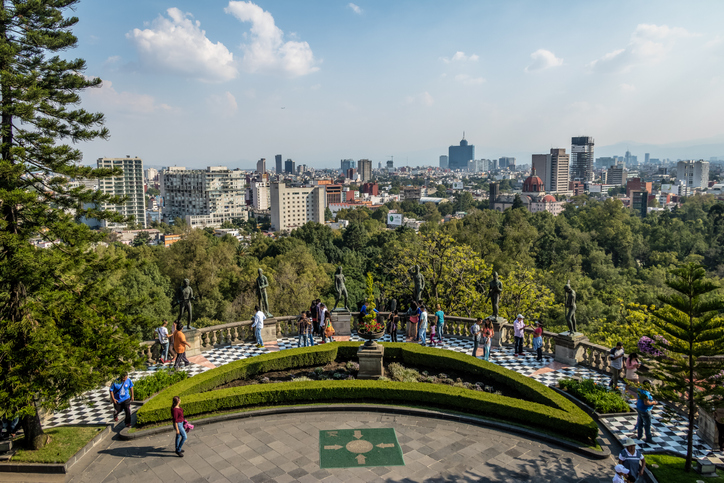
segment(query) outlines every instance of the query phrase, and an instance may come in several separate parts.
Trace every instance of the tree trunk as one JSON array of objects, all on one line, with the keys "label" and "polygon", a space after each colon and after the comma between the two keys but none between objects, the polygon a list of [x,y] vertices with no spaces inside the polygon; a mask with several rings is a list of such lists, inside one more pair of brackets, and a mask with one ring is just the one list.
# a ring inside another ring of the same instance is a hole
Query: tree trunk
[{"label": "tree trunk", "polygon": [[36,450],[42,448],[47,442],[47,435],[44,434],[36,404],[32,403],[35,408],[35,414],[31,416],[25,416],[22,421],[22,424],[24,432],[24,438],[25,448],[31,450]]},{"label": "tree trunk", "polygon": [[[694,373],[693,346],[693,340],[690,334],[689,349],[689,376],[688,399],[688,406],[689,412],[688,416],[687,445],[687,451],[684,472],[690,472],[692,465],[693,442],[694,416],[694,412],[695,408],[694,403],[694,392],[695,388]],[[693,325],[693,316],[690,314],[690,332]],[[689,313],[691,314],[693,310],[691,299],[690,296],[690,306]]]}]

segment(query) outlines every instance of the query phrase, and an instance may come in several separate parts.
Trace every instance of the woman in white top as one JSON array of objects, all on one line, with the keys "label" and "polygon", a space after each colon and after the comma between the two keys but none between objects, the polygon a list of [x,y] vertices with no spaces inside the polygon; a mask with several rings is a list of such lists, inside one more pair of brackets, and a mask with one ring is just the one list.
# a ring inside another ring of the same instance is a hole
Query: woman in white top
[{"label": "woman in white top", "polygon": [[420,306],[421,312],[419,324],[418,338],[421,342],[421,345],[426,346],[426,334],[428,318],[428,314],[425,305],[421,304]]}]

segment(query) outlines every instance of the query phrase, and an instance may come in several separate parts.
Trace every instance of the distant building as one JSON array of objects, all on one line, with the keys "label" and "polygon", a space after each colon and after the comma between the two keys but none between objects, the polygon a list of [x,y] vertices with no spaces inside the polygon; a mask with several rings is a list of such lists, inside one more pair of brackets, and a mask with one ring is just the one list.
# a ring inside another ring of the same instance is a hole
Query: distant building
[{"label": "distant building", "polygon": [[501,157],[498,161],[498,167],[502,169],[505,168],[512,169],[510,170],[515,170],[516,162],[516,158],[514,157]]},{"label": "distant building", "polygon": [[358,163],[359,168],[358,171],[361,177],[361,181],[368,181],[372,179],[372,161],[368,159],[361,159]]},{"label": "distant building", "polygon": [[[518,195],[525,209],[532,213],[543,211],[549,212],[555,216],[557,216],[563,211],[564,203],[556,200],[555,196],[545,193],[543,189],[543,181],[536,175],[534,167],[532,174],[523,182],[523,193]],[[500,212],[512,207],[515,201],[516,195],[506,194],[499,194],[498,183],[490,183],[490,207]]]},{"label": "distant building", "polygon": [[495,209],[495,202],[498,198],[500,194],[500,187],[498,183],[490,183],[489,188],[489,209]]},{"label": "distant building", "polygon": [[261,158],[257,163],[256,169],[257,173],[261,174],[262,175],[267,172],[266,171],[266,163],[265,158]]},{"label": "distant building", "polygon": [[352,159],[342,159],[341,162],[341,169],[343,173],[350,169],[355,169],[356,167],[355,161]]},{"label": "distant building", "polygon": [[463,138],[460,142],[459,146],[449,146],[448,163],[449,170],[464,170],[468,168],[468,161],[475,159],[474,152],[474,145],[469,145],[465,139],[464,132],[463,134]]},{"label": "distant building", "polygon": [[290,174],[294,174],[295,172],[295,162],[291,159],[287,159],[285,162],[285,173]]},{"label": "distant building", "polygon": [[376,183],[371,183],[367,182],[369,183],[364,183],[361,187],[361,192],[364,193],[368,194],[371,196],[378,196],[379,194],[379,185]]},{"label": "distant building", "polygon": [[439,167],[443,169],[448,169],[449,165],[448,156],[446,155],[441,155],[439,158]]},{"label": "distant building", "polygon": [[283,171],[283,167],[282,156],[281,154],[277,154],[276,156],[275,154],[275,165],[276,173],[280,175]]},{"label": "distant building", "polygon": [[330,184],[325,186],[326,190],[326,200],[327,206],[333,203],[341,203],[343,200],[343,186],[338,184]]},{"label": "distant building", "polygon": [[569,181],[569,192],[574,196],[576,196],[584,194],[585,190],[585,183],[584,183],[580,181]]},{"label": "distant building", "polygon": [[156,181],[158,176],[158,172],[159,171],[154,168],[147,168],[145,171],[145,179],[147,183],[149,183],[153,181]]},{"label": "distant building", "polygon": [[631,198],[634,191],[644,191],[651,194],[653,190],[652,186],[652,182],[645,182],[640,178],[629,178],[626,183],[626,196]]},{"label": "distant building", "polygon": [[647,215],[648,207],[648,200],[650,193],[649,191],[631,191],[631,206],[634,211],[638,213],[641,217],[645,217]]},{"label": "distant building", "polygon": [[268,210],[270,206],[270,193],[269,184],[265,182],[251,182],[252,194],[252,205],[255,210]]},{"label": "distant building", "polygon": [[608,168],[607,172],[606,180],[606,184],[619,186],[623,186],[626,179],[626,172],[623,165],[613,165]]},{"label": "distant building", "polygon": [[586,136],[572,137],[571,164],[570,180],[574,181],[589,182],[593,181],[594,161],[594,138]]},{"label": "distant building", "polygon": [[271,187],[271,220],[272,230],[283,232],[290,231],[312,221],[323,224],[326,198],[325,185],[319,185],[312,187],[288,187],[282,183],[273,183]]},{"label": "distant building", "polygon": [[692,161],[679,161],[677,164],[677,181],[683,182],[687,189],[690,190],[698,188],[701,189],[705,189],[708,187],[709,177],[709,162],[701,160],[697,161],[690,160]]},{"label": "distant building", "polygon": [[403,187],[404,200],[413,200],[419,202],[422,196],[421,191],[421,187],[405,186],[407,187]]},{"label": "distant building", "polygon": [[650,153],[645,153],[645,160],[644,164],[648,165],[650,161]]},{"label": "distant building", "polygon": [[388,171],[393,171],[394,169],[394,164],[393,160],[388,160],[386,163],[386,167]]},{"label": "distant building", "polygon": [[551,193],[567,193],[569,184],[569,156],[564,148],[554,148],[550,150],[550,154],[534,154],[532,157],[532,165],[542,180],[546,192]]},{"label": "distant building", "polygon": [[[120,205],[104,203],[101,208],[105,210],[118,212],[127,217],[134,216],[134,222],[146,229],[147,225],[144,192],[144,177],[143,162],[141,158],[128,156],[124,158],[97,158],[97,168],[120,168],[123,172],[120,176],[98,179],[98,189],[106,194],[127,197],[127,201]],[[119,228],[127,226],[123,223],[111,223],[104,220],[89,220],[85,222],[90,226],[113,227]]]},{"label": "distant building", "polygon": [[345,173],[345,177],[348,179],[354,179],[356,175],[356,170],[353,168],[349,168],[351,169],[347,169]]}]

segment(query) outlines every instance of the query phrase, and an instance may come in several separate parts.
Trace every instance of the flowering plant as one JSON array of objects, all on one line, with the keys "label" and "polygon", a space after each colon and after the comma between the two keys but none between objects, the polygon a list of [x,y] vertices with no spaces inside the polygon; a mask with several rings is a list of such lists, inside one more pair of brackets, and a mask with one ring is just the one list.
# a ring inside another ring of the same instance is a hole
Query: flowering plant
[{"label": "flowering plant", "polygon": [[662,346],[667,346],[669,343],[665,338],[659,335],[655,335],[653,339],[646,336],[642,336],[639,340],[638,344],[638,348],[641,353],[656,357],[665,355],[665,352],[658,348]]},{"label": "flowering plant", "polygon": [[374,333],[383,332],[385,329],[385,325],[377,320],[377,313],[375,312],[374,293],[374,282],[371,273],[368,272],[366,279],[367,288],[366,289],[367,296],[366,303],[367,314],[363,316],[360,324],[359,331],[366,333]]}]

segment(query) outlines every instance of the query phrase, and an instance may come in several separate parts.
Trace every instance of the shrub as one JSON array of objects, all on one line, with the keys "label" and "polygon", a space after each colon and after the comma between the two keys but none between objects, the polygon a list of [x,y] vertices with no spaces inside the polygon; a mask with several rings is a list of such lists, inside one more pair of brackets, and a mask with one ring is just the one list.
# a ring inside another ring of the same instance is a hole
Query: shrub
[{"label": "shrub", "polygon": [[188,374],[184,371],[172,371],[167,369],[157,371],[151,375],[140,378],[134,382],[134,397],[138,400],[143,400],[162,390],[187,378]]},{"label": "shrub", "polygon": [[420,378],[420,375],[418,371],[414,369],[405,368],[404,366],[398,363],[392,363],[388,365],[388,370],[390,375],[390,379],[395,381],[402,382],[418,382]]},{"label": "shrub", "polygon": [[618,390],[612,390],[603,385],[597,384],[592,379],[586,379],[579,381],[568,379],[564,379],[559,382],[560,387],[566,390],[577,398],[581,399],[598,412],[603,414],[608,413],[630,412],[629,405]]}]

